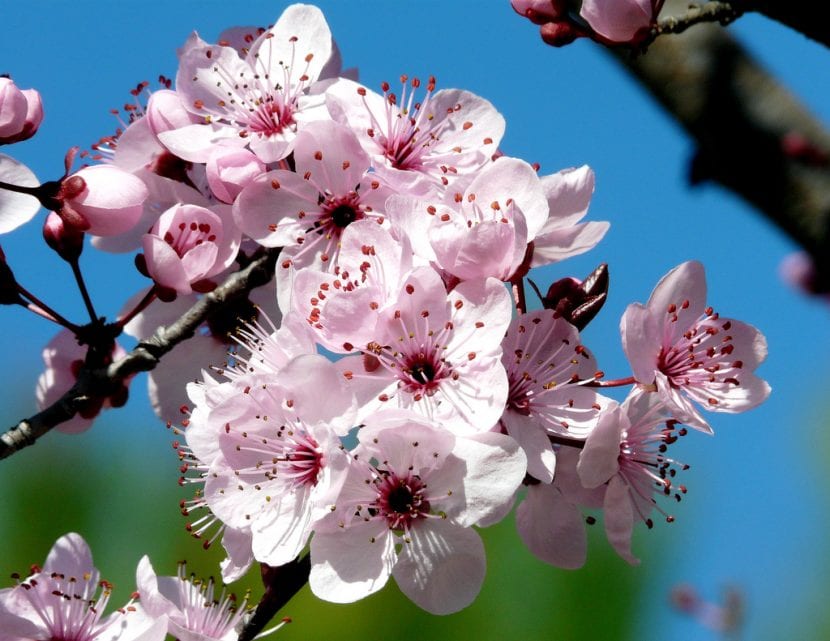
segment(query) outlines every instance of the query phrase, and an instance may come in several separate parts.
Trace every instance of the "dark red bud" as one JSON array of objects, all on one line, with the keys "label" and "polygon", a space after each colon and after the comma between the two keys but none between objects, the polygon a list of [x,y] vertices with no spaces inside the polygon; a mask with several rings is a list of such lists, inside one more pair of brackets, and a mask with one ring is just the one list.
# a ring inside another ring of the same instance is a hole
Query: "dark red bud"
[{"label": "dark red bud", "polygon": [[50,212],[44,223],[43,230],[43,236],[48,246],[54,250],[62,258],[68,262],[74,262],[82,253],[84,237],[84,233],[76,228],[65,224],[64,220],[56,213]]},{"label": "dark red bud", "polygon": [[582,281],[569,277],[561,279],[551,284],[546,295],[542,297],[537,286],[531,281],[531,285],[539,296],[544,308],[552,310],[582,331],[601,309],[606,299],[609,285],[609,277],[607,264],[601,264]]},{"label": "dark red bud", "polygon": [[540,28],[540,34],[543,41],[547,44],[556,47],[560,47],[570,44],[578,38],[587,34],[580,28],[567,20],[556,20],[543,24]]}]

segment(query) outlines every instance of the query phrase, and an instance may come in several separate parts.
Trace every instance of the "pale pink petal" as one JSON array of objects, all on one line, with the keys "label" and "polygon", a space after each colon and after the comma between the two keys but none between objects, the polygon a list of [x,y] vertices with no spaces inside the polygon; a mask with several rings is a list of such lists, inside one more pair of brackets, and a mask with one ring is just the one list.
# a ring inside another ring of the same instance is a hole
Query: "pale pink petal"
[{"label": "pale pink petal", "polygon": [[608,408],[600,417],[596,427],[588,436],[579,458],[577,469],[580,479],[585,487],[590,489],[600,486],[616,474],[619,469],[619,463],[621,435],[625,425],[621,412],[618,407]]},{"label": "pale pink petal", "polygon": [[335,195],[346,194],[354,189],[362,181],[364,172],[370,167],[370,159],[351,130],[342,124],[331,121],[321,120],[310,123],[298,133],[294,147],[294,155],[297,173],[318,185],[327,187]]},{"label": "pale pink petal", "polygon": [[628,488],[624,480],[620,476],[614,475],[608,485],[603,506],[605,530],[609,542],[621,557],[633,565],[639,564],[639,560],[631,554],[631,540],[634,523],[634,512]]},{"label": "pale pink petal", "polygon": [[250,531],[226,527],[222,540],[222,545],[228,557],[221,562],[220,566],[223,581],[227,583],[233,582],[241,578],[247,573],[254,561],[252,550],[252,540]]},{"label": "pale pink petal", "polygon": [[68,204],[85,218],[89,225],[88,232],[93,235],[109,236],[123,233],[133,228],[140,218],[143,211],[143,206],[148,194],[147,188],[141,179],[112,165],[98,165],[84,168],[72,175],[82,177],[87,187],[78,195],[68,200]]},{"label": "pale pink petal", "polygon": [[69,533],[59,538],[53,545],[42,568],[46,572],[56,572],[75,577],[80,580],[87,574],[98,575],[94,567],[90,548],[82,536],[76,533]]},{"label": "pale pink petal", "polygon": [[[31,220],[40,209],[40,202],[33,196],[0,189],[0,234],[9,232]],[[40,184],[33,172],[23,164],[8,156],[0,154],[0,181],[27,187],[36,187]]]},{"label": "pale pink petal", "polygon": [[621,43],[630,41],[642,30],[649,28],[656,17],[653,5],[656,0],[583,0],[579,15],[585,19],[598,34],[612,41]]},{"label": "pale pink petal", "polygon": [[397,562],[393,570],[393,575],[401,591],[419,606],[430,613],[442,615],[456,612],[471,604],[480,590],[486,571],[485,551],[479,535],[475,531],[441,519],[430,519],[409,531],[409,541],[404,542]]},{"label": "pale pink petal", "polygon": [[578,569],[584,565],[587,554],[587,540],[584,517],[578,507],[565,499],[559,489],[551,485],[537,484],[528,488],[526,498],[518,507],[516,513],[516,526],[521,539],[532,553],[545,562],[555,566],[567,569]]},{"label": "pale pink petal", "polygon": [[576,224],[583,218],[587,211],[594,191],[595,179],[593,170],[587,164],[577,168],[564,169],[556,173],[544,176],[540,178],[542,185],[550,210],[548,219],[539,234],[541,235]]},{"label": "pale pink petal", "polygon": [[648,385],[653,383],[657,367],[658,359],[662,345],[661,338],[661,328],[654,321],[653,316],[648,308],[639,303],[632,303],[626,309],[621,319],[620,328],[623,349],[632,368],[634,377],[638,382]]},{"label": "pale pink petal", "polygon": [[[664,322],[671,325],[672,332],[668,341],[673,342],[702,315],[706,304],[707,292],[705,274],[703,265],[697,261],[688,261],[679,265],[666,274],[658,283],[651,295],[647,304],[650,313],[659,321],[666,319],[669,308],[675,309],[672,313],[677,315],[677,321]],[[660,322],[661,330],[664,323]]]},{"label": "pale pink petal", "polygon": [[[503,434],[495,432],[486,432],[467,437],[458,437],[452,454],[466,465],[466,473],[463,478],[464,502],[446,510],[447,514],[462,526],[473,525],[488,517],[513,500],[515,492],[524,478],[527,467],[527,459],[515,440]],[[435,490],[436,481],[430,476],[430,489]]]},{"label": "pale pink petal", "polygon": [[579,255],[595,247],[603,238],[610,227],[610,223],[602,221],[596,222],[592,221],[574,225],[568,228],[558,229],[538,235],[533,241],[534,247],[531,268],[546,265]]},{"label": "pale pink petal", "polygon": [[526,416],[517,412],[506,412],[502,417],[502,422],[506,427],[508,434],[517,441],[527,457],[527,473],[543,483],[549,483],[553,481],[556,459],[549,437],[539,421],[530,416]]},{"label": "pale pink petal", "polygon": [[319,598],[337,603],[352,603],[380,590],[388,580],[396,560],[395,545],[397,541],[384,522],[371,521],[366,523],[358,522],[345,529],[332,532],[316,532],[311,542],[310,552],[312,565],[309,578],[310,590]]}]

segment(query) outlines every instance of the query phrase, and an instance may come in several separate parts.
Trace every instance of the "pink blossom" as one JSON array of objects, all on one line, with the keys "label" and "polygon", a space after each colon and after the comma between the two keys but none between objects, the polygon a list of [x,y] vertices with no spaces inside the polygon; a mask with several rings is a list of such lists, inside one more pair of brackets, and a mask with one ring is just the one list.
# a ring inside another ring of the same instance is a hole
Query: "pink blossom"
[{"label": "pink blossom", "polygon": [[[523,263],[529,241],[534,238],[548,217],[548,205],[539,179],[532,167],[519,159],[502,157],[487,166],[478,173],[463,193],[456,193],[453,204],[423,201],[414,213],[400,211],[400,205],[408,205],[404,199],[390,199],[389,217],[408,215],[408,224],[415,249],[424,259],[433,257],[440,268],[462,280],[491,277],[507,281]],[[428,221],[427,235],[431,249],[423,249],[423,239],[418,243],[417,227],[423,223],[411,220],[414,215]]]},{"label": "pink blossom", "polygon": [[148,615],[140,605],[131,601],[116,612],[104,617],[104,612],[111,596],[112,586],[105,581],[99,581],[99,573],[93,564],[89,547],[79,534],[69,533],[59,538],[50,550],[42,570],[34,566],[32,574],[12,588],[0,590],[0,637],[14,641],[48,639],[54,641],[163,641],[167,631],[167,617]]},{"label": "pink blossom", "polygon": [[[7,233],[19,227],[32,219],[41,207],[39,200],[33,195],[19,193],[0,188],[0,234]],[[0,153],[0,182],[26,187],[37,187],[40,183],[34,174],[27,166],[8,156]]]},{"label": "pink blossom", "polygon": [[329,121],[310,123],[297,135],[294,145],[295,172],[276,170],[258,177],[243,190],[233,208],[234,218],[242,231],[265,247],[284,246],[291,248],[280,262],[288,260],[297,268],[311,265],[322,268],[337,261],[341,235],[350,224],[368,218],[383,222],[384,202],[391,192],[370,169],[370,160],[359,144],[354,134],[345,126]]},{"label": "pink blossom", "polygon": [[634,522],[639,519],[645,522],[649,528],[653,525],[650,515],[652,509],[658,509],[670,523],[674,519],[658,507],[653,497],[656,492],[680,500],[686,491],[685,485],[674,485],[675,472],[689,468],[665,455],[667,447],[686,433],[685,429],[676,430],[677,421],[673,420],[657,395],[635,391],[628,397],[623,405],[612,408],[602,414],[596,427],[588,436],[577,465],[577,472],[582,483],[588,490],[606,485],[603,505],[605,529],[608,540],[621,557],[633,564],[640,562],[631,554],[630,545]]},{"label": "pink blossom", "polygon": [[464,439],[436,429],[419,416],[402,412],[388,412],[369,417],[358,435],[360,443],[353,453],[353,461],[345,485],[330,514],[318,524],[311,545],[310,589],[320,598],[339,603],[353,602],[380,590],[393,575],[400,589],[419,606],[434,614],[448,614],[469,606],[479,591],[485,572],[485,553],[480,537],[470,528],[510,504],[524,474],[525,461],[520,449],[508,436],[491,432]]},{"label": "pink blossom", "polygon": [[[37,407],[42,410],[54,403],[75,384],[86,355],[87,348],[80,345],[72,332],[63,329],[45,347],[42,354],[45,365],[45,370],[38,379],[36,389]],[[117,394],[106,398],[89,398],[75,417],[57,426],[58,430],[67,433],[80,433],[90,428],[95,417],[105,408],[123,405],[127,397],[126,383]],[[114,361],[126,355],[125,350],[115,342],[108,362]]]},{"label": "pink blossom", "polygon": [[[333,364],[321,356],[310,355],[297,357],[274,375],[239,378],[230,383],[232,389],[223,391],[224,399],[206,415],[207,431],[217,434],[220,452],[210,463],[210,471],[206,478],[204,496],[209,507],[224,523],[236,529],[251,528],[253,554],[256,559],[274,566],[285,564],[297,556],[306,544],[316,521],[326,514],[339,493],[349,462],[338,437],[353,428],[355,413],[354,399]],[[326,389],[326,403],[319,403],[319,389]],[[190,426],[185,434],[189,438],[198,436]]]},{"label": "pink blossom", "polygon": [[711,411],[734,413],[749,410],[764,401],[770,393],[770,386],[752,373],[763,361],[767,353],[766,339],[756,328],[740,321],[721,317],[710,307],[706,307],[706,285],[703,264],[690,260],[673,269],[661,279],[645,306],[636,302],[627,308],[621,320],[622,342],[636,381],[659,393],[664,402],[671,406],[677,420],[704,431],[711,432],[711,428],[689,399]]},{"label": "pink blossom", "polygon": [[583,0],[579,15],[585,19],[596,33],[603,38],[616,43],[635,43],[646,31],[652,27],[663,4],[663,0]]},{"label": "pink blossom", "polygon": [[226,594],[225,588],[216,596],[213,578],[206,581],[196,580],[192,575],[188,578],[184,563],[179,564],[178,576],[157,576],[147,556],[140,560],[136,573],[136,580],[143,608],[152,616],[166,616],[169,621],[169,634],[183,641],[236,641],[239,634],[237,626],[242,624],[246,609],[246,601],[237,604],[233,595]]},{"label": "pink blossom", "polygon": [[219,207],[213,210],[193,205],[175,205],[162,214],[149,233],[142,238],[147,271],[157,284],[181,294],[189,294],[204,281],[229,267],[235,258],[239,248],[240,234],[231,221],[229,215],[221,216]]},{"label": "pink blossom", "polygon": [[31,138],[37,131],[43,118],[43,111],[40,93],[33,89],[20,90],[9,77],[0,77],[0,145],[18,142]]},{"label": "pink blossom", "polygon": [[381,313],[398,299],[402,283],[411,269],[411,256],[405,245],[396,242],[388,231],[371,219],[353,222],[343,231],[336,260],[328,272],[307,267],[297,272],[292,292],[292,306],[305,320],[318,341],[328,349],[336,353],[349,352],[343,344],[364,345],[373,340]]},{"label": "pink blossom", "polygon": [[212,192],[217,199],[225,203],[232,204],[241,191],[257,177],[266,171],[265,164],[250,151],[229,147],[216,146],[208,158],[206,167],[207,175],[207,180]]},{"label": "pink blossom", "polygon": [[321,11],[314,6],[296,4],[288,7],[272,28],[264,32],[253,42],[244,58],[232,47],[206,44],[195,36],[190,39],[181,54],[175,88],[187,110],[204,119],[204,123],[189,125],[159,133],[159,140],[177,156],[193,162],[205,162],[213,145],[221,141],[234,145],[247,146],[265,163],[276,162],[291,153],[294,135],[306,121],[327,118],[320,86],[316,82],[331,56],[333,48],[330,30]]},{"label": "pink blossom", "polygon": [[443,424],[445,428],[462,435],[491,430],[503,412],[508,390],[506,374],[500,360],[501,352],[500,342],[509,323],[511,303],[508,292],[502,283],[494,279],[465,281],[447,295],[439,275],[430,268],[417,268],[402,282],[399,298],[380,315],[372,341],[364,345],[343,344],[346,350],[361,349],[364,355],[341,359],[337,364],[354,389],[365,413],[387,407],[408,408]]},{"label": "pink blossom", "polygon": [[597,368],[595,359],[581,343],[578,330],[551,310],[540,310],[518,316],[511,324],[502,344],[502,362],[506,368],[510,389],[506,406],[500,421],[507,433],[519,442],[528,458],[528,473],[544,483],[551,483],[554,476],[555,456],[549,436],[559,436],[576,440],[583,440],[595,426],[601,407],[609,402],[592,389],[579,385],[579,381],[593,381]]},{"label": "pink blossom", "polygon": [[421,195],[440,193],[457,177],[474,173],[490,161],[504,133],[505,120],[488,101],[467,91],[451,89],[434,92],[435,80],[430,77],[425,95],[417,100],[415,95],[421,84],[417,78],[401,76],[401,96],[391,92],[388,83],[383,83],[383,97],[351,81],[341,80],[328,89],[326,99],[328,108],[335,120],[351,127],[372,159],[376,172],[402,192]]},{"label": "pink blossom", "polygon": [[70,209],[81,217],[83,224],[79,225],[82,230],[97,236],[110,236],[123,233],[133,228],[141,216],[148,191],[141,179],[112,165],[105,164],[83,168],[74,174],[63,180],[65,184],[74,181],[83,188],[77,191],[73,189],[71,195],[63,203],[64,209]]}]

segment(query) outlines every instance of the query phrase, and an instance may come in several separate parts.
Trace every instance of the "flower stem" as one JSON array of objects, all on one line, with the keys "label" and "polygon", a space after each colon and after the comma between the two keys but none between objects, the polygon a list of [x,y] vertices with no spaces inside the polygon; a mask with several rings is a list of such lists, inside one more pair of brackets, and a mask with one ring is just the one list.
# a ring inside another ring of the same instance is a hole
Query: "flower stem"
[{"label": "flower stem", "polygon": [[0,181],[0,189],[34,196],[40,199],[40,192],[41,186],[33,187],[29,187],[7,183]]},{"label": "flower stem", "polygon": [[140,300],[134,308],[122,317],[116,320],[116,324],[122,328],[136,316],[149,306],[157,297],[157,289],[155,283],[147,292],[144,297]]},{"label": "flower stem", "polygon": [[75,279],[77,283],[92,323],[98,322],[99,318],[96,313],[82,275],[77,257],[68,261],[72,269]]},{"label": "flower stem", "polygon": [[252,641],[284,605],[307,583],[311,567],[310,562],[310,555],[306,555],[279,567],[272,567],[265,564],[261,564],[262,579],[265,586],[265,591],[253,614],[239,634],[238,641]]},{"label": "flower stem", "polygon": [[18,292],[22,297],[27,298],[30,303],[23,306],[38,315],[62,326],[76,333],[81,327],[69,321],[36,297],[18,283],[17,286]]}]

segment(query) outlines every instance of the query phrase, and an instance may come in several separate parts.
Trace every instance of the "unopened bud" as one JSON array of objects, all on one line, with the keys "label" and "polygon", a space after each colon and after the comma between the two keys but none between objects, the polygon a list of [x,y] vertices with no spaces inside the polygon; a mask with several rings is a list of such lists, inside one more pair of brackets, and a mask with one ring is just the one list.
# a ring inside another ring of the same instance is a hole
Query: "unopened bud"
[{"label": "unopened bud", "polygon": [[544,308],[552,310],[582,331],[594,317],[595,317],[605,302],[609,285],[608,267],[605,263],[601,264],[582,281],[569,277],[561,279],[551,284],[546,295],[542,297],[534,282],[530,281],[540,298]]},{"label": "unopened bud", "polygon": [[71,225],[67,225],[63,219],[59,215],[51,211],[44,222],[43,235],[47,245],[55,251],[62,258],[68,262],[74,262],[81,254],[83,248],[84,232]]},{"label": "unopened bud", "polygon": [[557,47],[568,45],[578,38],[587,35],[583,30],[568,20],[564,19],[551,21],[544,24],[540,27],[540,34],[542,39],[546,44]]},{"label": "unopened bud", "polygon": [[40,94],[35,89],[20,90],[10,78],[0,77],[0,144],[9,144],[22,141],[32,137],[36,132],[43,118],[43,112]]}]

